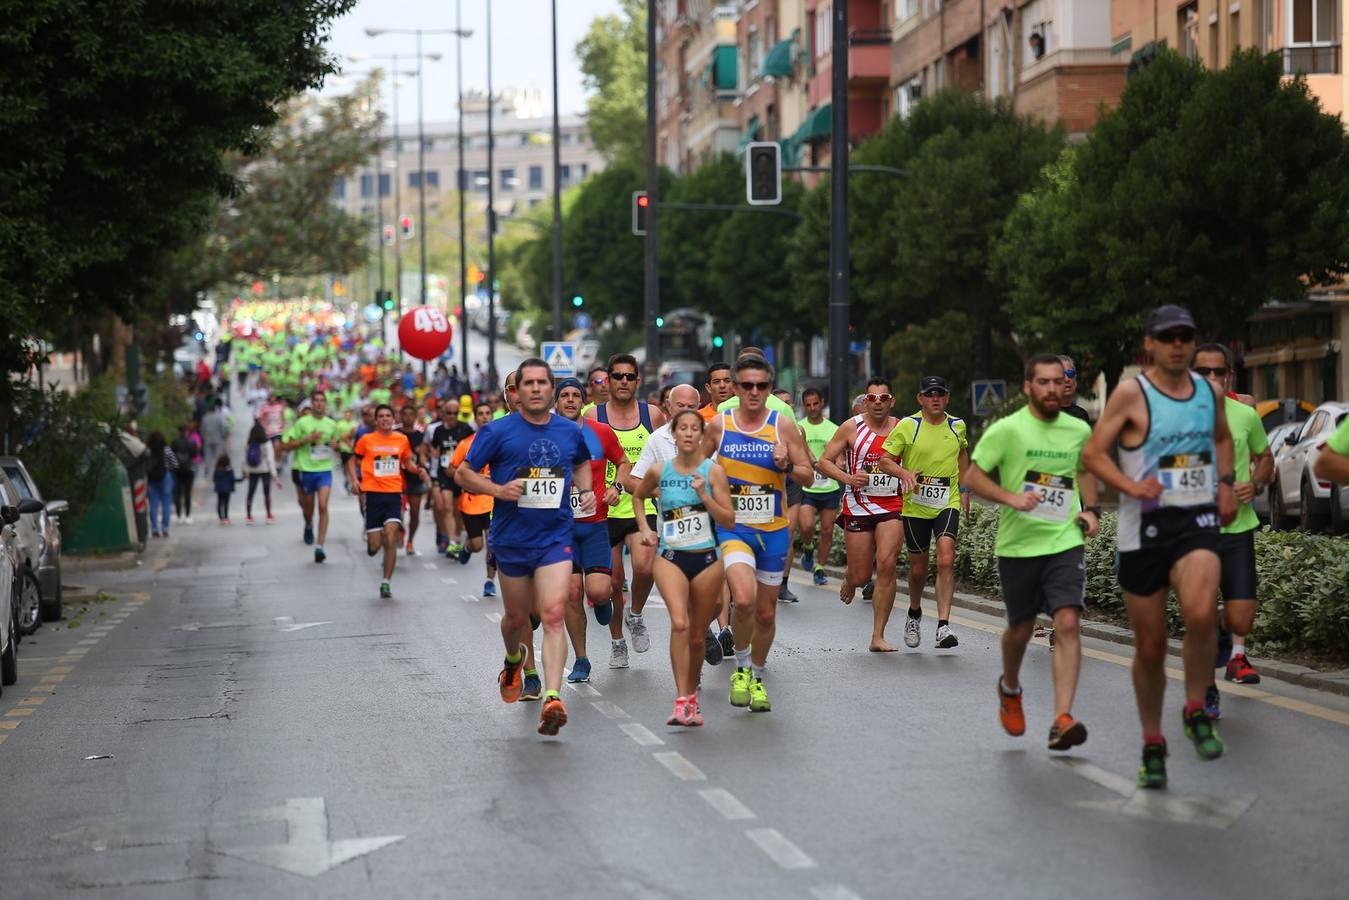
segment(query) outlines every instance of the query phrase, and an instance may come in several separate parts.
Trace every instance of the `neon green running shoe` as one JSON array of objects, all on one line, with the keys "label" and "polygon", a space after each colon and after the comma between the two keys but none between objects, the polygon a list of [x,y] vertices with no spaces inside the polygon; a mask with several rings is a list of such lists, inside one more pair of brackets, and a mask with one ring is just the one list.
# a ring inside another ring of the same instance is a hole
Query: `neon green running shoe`
[{"label": "neon green running shoe", "polygon": [[752,674],[749,668],[737,667],[731,677],[730,702],[732,706],[743,708],[749,706],[751,701],[751,688]]},{"label": "neon green running shoe", "polygon": [[1224,743],[1218,735],[1210,717],[1203,708],[1197,708],[1184,717],[1184,732],[1192,742],[1199,758],[1203,760],[1213,760],[1222,756],[1225,749]]},{"label": "neon green running shoe", "polygon": [[1150,743],[1143,745],[1142,758],[1138,776],[1138,787],[1146,789],[1165,789],[1167,785],[1166,759],[1167,755],[1167,748],[1165,743]]},{"label": "neon green running shoe", "polygon": [[771,704],[762,680],[757,678],[752,680],[749,686],[750,708],[751,712],[766,712],[771,711]]}]

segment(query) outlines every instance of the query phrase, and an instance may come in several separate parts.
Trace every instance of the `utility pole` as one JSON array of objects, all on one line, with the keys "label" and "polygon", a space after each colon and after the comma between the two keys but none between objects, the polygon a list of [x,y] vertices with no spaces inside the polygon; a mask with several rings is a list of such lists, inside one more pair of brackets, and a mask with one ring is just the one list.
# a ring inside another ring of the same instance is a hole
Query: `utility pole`
[{"label": "utility pole", "polygon": [[488,259],[487,281],[488,301],[488,358],[487,375],[489,380],[488,391],[495,390],[498,384],[496,369],[495,268],[494,234],[495,230],[494,186],[496,174],[494,167],[494,132],[493,128],[494,108],[492,69],[491,0],[486,0],[487,86],[487,132],[488,204],[487,215]]},{"label": "utility pole", "polygon": [[656,72],[657,51],[656,30],[658,11],[658,0],[647,0],[647,22],[646,171],[646,189],[649,202],[646,225],[644,275],[645,339],[646,359],[644,368],[647,381],[652,384],[656,379],[659,351],[659,333],[656,322],[659,312],[659,291],[657,249],[658,198]]},{"label": "utility pole", "polygon": [[841,425],[851,414],[848,392],[850,383],[849,348],[849,312],[850,268],[848,220],[848,2],[836,2],[833,7],[832,57],[831,214],[829,328],[829,403],[832,421]]},{"label": "utility pole", "polygon": [[[393,312],[395,316],[402,315],[402,267],[401,246],[403,239],[401,232],[401,165],[400,161],[401,147],[398,128],[398,96],[399,82],[398,58],[395,53],[392,58],[393,70],[392,86],[393,104],[393,123],[392,136],[395,167],[393,172],[395,233],[394,240],[395,286],[393,293],[396,303]],[[388,334],[387,321],[389,310],[383,313],[385,346],[383,352],[388,353]],[[401,362],[402,351],[400,346],[399,357]]]},{"label": "utility pole", "polygon": [[458,167],[456,186],[458,194],[460,275],[459,306],[461,312],[459,322],[462,357],[462,376],[466,383],[470,383],[468,344],[467,310],[464,305],[467,294],[466,231],[465,193],[468,177],[464,167],[464,140],[462,41],[464,34],[461,23],[461,0],[456,0],[457,65],[458,117],[457,135]]},{"label": "utility pole", "polygon": [[553,132],[552,144],[553,158],[553,219],[552,232],[553,254],[553,309],[552,340],[562,341],[562,216],[560,199],[561,187],[559,96],[557,35],[557,0],[552,0],[552,18]]}]

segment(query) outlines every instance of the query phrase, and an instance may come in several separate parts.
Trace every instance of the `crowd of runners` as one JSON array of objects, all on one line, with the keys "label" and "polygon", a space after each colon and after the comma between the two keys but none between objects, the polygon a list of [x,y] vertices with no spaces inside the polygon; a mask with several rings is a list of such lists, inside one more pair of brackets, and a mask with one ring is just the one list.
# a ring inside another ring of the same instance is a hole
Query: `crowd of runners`
[{"label": "crowd of runners", "polygon": [[[871,652],[900,652],[886,634],[897,596],[899,554],[907,556],[907,601],[901,632],[904,647],[917,651],[924,641],[922,596],[930,587],[937,611],[932,650],[949,653],[960,646],[951,621],[959,529],[974,496],[1001,507],[995,550],[1006,613],[996,712],[1007,734],[1025,734],[1020,668],[1040,615],[1052,620],[1054,707],[1047,747],[1061,752],[1087,741],[1087,727],[1072,714],[1082,654],[1078,628],[1085,598],[1085,543],[1101,528],[1098,484],[1119,498],[1117,571],[1135,637],[1133,674],[1143,745],[1138,783],[1147,789],[1167,786],[1163,726],[1168,594],[1175,593],[1185,625],[1183,731],[1203,760],[1225,752],[1214,723],[1222,715],[1215,671],[1234,684],[1259,683],[1245,649],[1257,602],[1252,496],[1270,476],[1271,458],[1260,419],[1233,387],[1232,353],[1220,344],[1197,344],[1198,327],[1186,310],[1168,305],[1153,312],[1142,341],[1151,365],[1116,388],[1095,424],[1076,401],[1077,368],[1067,356],[1036,355],[1024,364],[1024,407],[993,422],[973,444],[965,422],[947,411],[951,390],[938,374],[906,387],[872,376],[840,426],[831,422],[820,390],[778,391],[768,354],[752,346],[709,368],[704,385],[673,384],[655,396],[644,394],[639,360],[620,353],[580,378],[556,378],[544,360],[530,357],[505,376],[499,396],[439,365],[432,381],[320,332],[301,339],[236,340],[237,374],[255,415],[245,463],[279,480],[289,465],[314,562],[324,562],[335,471],[359,499],[368,555],[380,558],[379,596],[390,599],[399,555],[414,555],[424,517],[439,553],[463,566],[484,554],[483,598],[500,594],[505,658],[497,678],[502,701],[541,700],[539,733],[553,735],[568,721],[561,684],[592,678],[588,618],[609,632],[608,668],[624,669],[653,642],[644,614],[654,588],[666,608],[674,700],[669,725],[702,726],[710,668],[730,662],[728,704],[758,714],[772,710],[767,684],[779,604],[797,602],[786,578],[798,562],[817,586],[829,584],[826,562],[844,562],[837,597],[848,605],[861,593],[872,605]],[[1329,442],[1318,469],[1324,477],[1349,481],[1349,424]]]}]

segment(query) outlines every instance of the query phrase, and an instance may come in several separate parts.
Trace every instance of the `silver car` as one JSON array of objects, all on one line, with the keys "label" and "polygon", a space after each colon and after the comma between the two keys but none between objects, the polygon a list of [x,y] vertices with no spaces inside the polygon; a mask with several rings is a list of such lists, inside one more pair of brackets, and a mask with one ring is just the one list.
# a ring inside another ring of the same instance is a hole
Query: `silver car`
[{"label": "silver car", "polygon": [[18,621],[19,615],[16,579],[18,554],[16,533],[13,523],[18,521],[21,514],[16,506],[0,506],[0,687],[13,685],[17,680],[17,645],[19,641]]},{"label": "silver car", "polygon": [[1283,440],[1283,448],[1276,447],[1274,482],[1271,488],[1271,524],[1277,528],[1298,527],[1306,531],[1324,531],[1331,523],[1332,498],[1338,508],[1342,508],[1342,492],[1329,482],[1317,479],[1313,473],[1313,467],[1327,440],[1349,413],[1349,404],[1342,402],[1327,402],[1319,405],[1309,418]]},{"label": "silver car", "polygon": [[54,621],[60,619],[62,603],[60,514],[69,507],[64,500],[44,504],[34,482],[23,464],[16,457],[0,457],[0,492],[4,505],[18,506],[23,514],[15,526],[20,554],[20,626],[23,634],[33,633],[43,621]]},{"label": "silver car", "polygon": [[[1286,441],[1289,434],[1297,432],[1301,426],[1301,422],[1290,422],[1276,426],[1268,432],[1267,437],[1268,446],[1276,468],[1281,457],[1286,454],[1288,449]],[[1262,524],[1270,524],[1271,491],[1269,485],[1265,485],[1255,496],[1252,502],[1252,507]]]}]

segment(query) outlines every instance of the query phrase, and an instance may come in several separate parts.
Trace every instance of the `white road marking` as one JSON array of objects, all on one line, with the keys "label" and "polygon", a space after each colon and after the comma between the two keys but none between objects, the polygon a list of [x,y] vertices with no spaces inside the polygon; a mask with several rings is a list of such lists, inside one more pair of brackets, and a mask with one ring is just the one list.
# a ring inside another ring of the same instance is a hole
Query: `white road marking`
[{"label": "white road marking", "polygon": [[435,563],[427,562],[423,564],[424,569],[431,570],[435,570],[437,567]]},{"label": "white road marking", "polygon": [[814,886],[811,890],[812,896],[819,900],[861,900],[861,896],[842,885],[830,884]]},{"label": "white road marking", "polygon": [[591,705],[604,715],[606,718],[613,719],[628,718],[628,714],[615,704],[609,701],[599,700],[601,701],[591,701]]},{"label": "white road marking", "polygon": [[1076,775],[1111,791],[1127,799],[1133,795],[1137,789],[1137,785],[1134,781],[1074,757],[1056,757],[1055,761],[1070,768]]},{"label": "white road marking", "polygon": [[598,697],[603,695],[598,690],[588,683],[577,683],[567,682],[568,686],[578,693],[584,696]]},{"label": "white road marking", "polygon": [[640,746],[652,746],[663,745],[664,741],[644,726],[638,723],[626,723],[619,726],[622,731]]},{"label": "white road marking", "polygon": [[447,585],[456,583],[456,579],[449,577],[443,577],[440,579],[442,583]]},{"label": "white road marking", "polygon": [[278,630],[281,632],[293,632],[333,623],[330,621],[321,621],[319,622],[310,622],[294,623],[281,626]]},{"label": "white road marking", "polygon": [[746,829],[745,836],[758,846],[775,864],[784,869],[806,869],[817,867],[815,861],[797,846],[775,829],[770,828]]},{"label": "white road marking", "polygon": [[676,777],[683,781],[706,781],[706,775],[698,768],[679,753],[674,751],[658,752],[653,754],[654,758]]},{"label": "white road marking", "polygon": [[217,853],[272,867],[298,875],[313,878],[341,864],[402,840],[402,835],[336,840],[330,840],[330,824],[324,798],[292,798],[285,803],[286,837],[285,843],[210,850]]},{"label": "white road marking", "polygon": [[459,597],[464,602],[468,602],[475,603],[480,602],[480,598],[478,596],[471,594],[464,594]]},{"label": "white road marking", "polygon": [[1252,806],[1257,798],[1255,794],[1240,794],[1228,796],[1182,795],[1172,793],[1139,789],[1136,784],[1128,779],[1072,757],[1059,757],[1055,761],[1067,766],[1075,774],[1120,796],[1121,800],[1101,801],[1081,801],[1079,806],[1106,810],[1132,816],[1189,825],[1199,825],[1221,830],[1231,826]]},{"label": "white road marking", "polygon": [[489,612],[484,614],[487,619],[495,623],[499,623],[502,618],[502,614],[498,612]]},{"label": "white road marking", "polygon": [[98,641],[97,637],[92,639],[86,639],[78,641],[77,644],[83,646],[95,645]]},{"label": "white road marking", "polygon": [[294,622],[294,618],[290,616],[284,616],[282,617],[275,617],[273,620],[273,624],[278,626],[290,624]]},{"label": "white road marking", "polygon": [[726,820],[746,820],[756,818],[754,813],[726,789],[722,788],[701,789],[698,794]]}]

